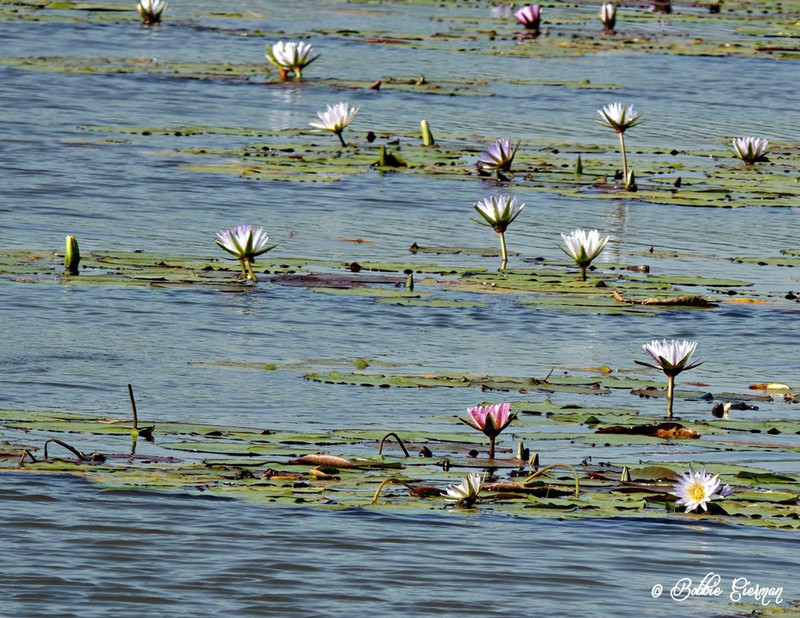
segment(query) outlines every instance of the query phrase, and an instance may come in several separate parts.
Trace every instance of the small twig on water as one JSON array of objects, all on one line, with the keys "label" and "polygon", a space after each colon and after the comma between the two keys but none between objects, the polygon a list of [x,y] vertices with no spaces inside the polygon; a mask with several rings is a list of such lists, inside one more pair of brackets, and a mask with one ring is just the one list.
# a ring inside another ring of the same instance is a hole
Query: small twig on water
[{"label": "small twig on water", "polygon": [[573,472],[575,479],[575,490],[574,497],[578,498],[580,489],[578,473],[575,468],[569,464],[556,463],[544,467],[538,470],[526,478],[522,485],[528,484],[528,482],[549,470],[557,467],[568,468]]}]

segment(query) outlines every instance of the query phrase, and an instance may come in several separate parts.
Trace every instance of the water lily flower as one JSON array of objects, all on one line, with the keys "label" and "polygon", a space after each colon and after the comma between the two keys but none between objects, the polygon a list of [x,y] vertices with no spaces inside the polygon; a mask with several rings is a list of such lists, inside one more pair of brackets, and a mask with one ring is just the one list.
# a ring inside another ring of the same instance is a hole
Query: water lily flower
[{"label": "water lily flower", "polygon": [[489,452],[489,459],[494,458],[495,450],[495,438],[517,417],[516,413],[510,415],[510,403],[503,403],[487,406],[480,406],[468,408],[468,419],[459,418],[460,421],[485,434],[490,439]]},{"label": "water lily flower", "polygon": [[537,31],[539,30],[540,19],[541,15],[541,6],[537,4],[538,5],[525,5],[514,14],[514,18],[527,29]]},{"label": "water lily flower", "polygon": [[245,277],[257,283],[257,278],[252,268],[255,257],[269,251],[277,246],[277,244],[268,245],[269,236],[261,229],[251,225],[240,225],[234,228],[222,230],[216,234],[215,242],[223,249],[233,255],[240,260]]},{"label": "water lily flower", "polygon": [[690,364],[690,360],[697,346],[697,342],[684,340],[680,341],[654,340],[649,343],[643,345],[644,350],[656,361],[656,365],[636,360],[637,364],[661,370],[666,374],[668,379],[667,398],[667,418],[672,419],[674,384],[675,376],[686,370],[696,367],[705,361],[698,361]]},{"label": "water lily flower", "polygon": [[617,5],[612,2],[606,2],[601,5],[600,18],[606,32],[613,33],[615,26]]},{"label": "water lily flower", "polygon": [[343,146],[347,146],[342,136],[343,129],[353,122],[359,110],[358,106],[351,108],[347,102],[340,102],[333,106],[326,104],[326,110],[317,113],[320,120],[310,122],[311,125],[317,128],[333,132],[338,136]]},{"label": "water lily flower", "polygon": [[705,472],[705,465],[698,474],[690,469],[689,473],[681,473],[681,477],[671,493],[679,498],[676,503],[685,505],[687,513],[700,508],[707,512],[707,503],[713,500],[723,498],[731,493],[731,487],[726,485],[720,489],[719,475],[712,475]]},{"label": "water lily flower", "polygon": [[561,234],[562,238],[566,244],[566,248],[560,247],[565,253],[574,259],[580,270],[582,282],[586,280],[586,270],[594,259],[600,254],[610,238],[607,236],[601,239],[598,230],[592,230],[588,233],[581,229],[577,229],[568,234]]},{"label": "water lily flower", "polygon": [[278,69],[281,79],[285,79],[286,75],[290,71],[294,73],[296,79],[301,79],[301,74],[303,69],[319,57],[319,54],[315,53],[311,45],[304,42],[290,42],[280,41],[271,47],[267,46],[266,59],[274,66]]},{"label": "water lily flower", "polygon": [[453,502],[460,506],[469,507],[475,503],[482,488],[484,483],[485,477],[477,473],[470,473],[462,478],[460,484],[456,485],[449,485],[446,490],[446,495],[445,500]]},{"label": "water lily flower", "polygon": [[750,165],[757,161],[766,161],[765,155],[768,147],[768,140],[761,138],[749,137],[733,138],[732,145],[733,151],[735,156],[745,162],[745,164]]},{"label": "water lily flower", "polygon": [[511,172],[511,167],[515,155],[520,144],[520,139],[514,145],[510,139],[499,139],[481,154],[476,165],[478,172],[485,175],[489,175],[494,172],[501,178],[501,172]]},{"label": "water lily flower", "polygon": [[76,275],[79,274],[78,266],[80,261],[80,253],[78,243],[76,239],[73,235],[67,235],[65,241],[65,249],[64,264],[67,272],[72,275]]},{"label": "water lily flower", "polygon": [[502,268],[506,267],[508,255],[504,235],[507,228],[519,214],[526,204],[517,205],[517,196],[500,195],[498,196],[492,196],[474,204],[474,207],[484,220],[473,218],[471,219],[477,223],[491,227],[500,235],[501,247]]},{"label": "water lily flower", "polygon": [[633,105],[626,105],[619,103],[612,103],[597,111],[603,119],[596,121],[600,124],[615,129],[619,135],[623,170],[623,181],[628,185],[629,178],[624,138],[624,132],[639,122],[641,115],[635,111]]},{"label": "water lily flower", "polygon": [[145,24],[150,25],[160,22],[162,14],[167,7],[167,3],[162,0],[139,0],[136,6],[138,12]]}]

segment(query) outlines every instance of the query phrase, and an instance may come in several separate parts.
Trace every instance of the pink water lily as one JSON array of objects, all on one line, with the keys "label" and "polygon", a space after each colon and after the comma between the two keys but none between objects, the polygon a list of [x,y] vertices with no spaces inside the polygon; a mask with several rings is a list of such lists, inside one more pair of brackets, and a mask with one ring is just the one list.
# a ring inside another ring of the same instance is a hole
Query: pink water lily
[{"label": "pink water lily", "polygon": [[537,4],[538,5],[525,5],[514,14],[514,18],[527,29],[538,31],[541,17],[541,6]]},{"label": "pink water lily", "polygon": [[480,406],[468,408],[468,419],[459,418],[460,421],[485,434],[490,439],[489,457],[494,459],[495,447],[495,438],[517,417],[516,413],[510,414],[510,403],[503,403],[486,406]]}]

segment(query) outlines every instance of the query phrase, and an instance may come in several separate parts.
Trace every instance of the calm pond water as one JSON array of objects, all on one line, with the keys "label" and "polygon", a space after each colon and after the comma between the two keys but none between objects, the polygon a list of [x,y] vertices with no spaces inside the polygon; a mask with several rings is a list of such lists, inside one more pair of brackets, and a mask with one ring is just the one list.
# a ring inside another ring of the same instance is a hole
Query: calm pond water
[{"label": "calm pond water", "polygon": [[[436,132],[522,139],[607,144],[617,137],[594,122],[597,109],[614,100],[633,102],[647,117],[628,137],[633,154],[637,147],[725,152],[725,138],[743,134],[793,143],[800,121],[794,90],[796,63],[757,59],[607,54],[561,59],[523,59],[365,43],[341,35],[311,35],[322,55],[306,76],[374,81],[392,75],[570,80],[619,85],[619,91],[498,84],[493,97],[444,97],[387,91],[343,90],[310,82],[265,87],[263,77],[249,82],[175,79],[143,73],[101,74],[28,71],[5,62],[0,68],[0,235],[4,248],[61,250],[65,234],[77,234],[83,251],[136,250],[220,256],[211,238],[218,229],[246,222],[265,226],[281,255],[342,260],[427,261],[407,253],[410,244],[494,247],[494,234],[470,221],[472,203],[497,191],[492,183],[370,172],[331,183],[274,182],[183,170],[175,136],[106,134],[85,129],[90,125],[174,128],[190,125],[274,129],[304,127],[326,103],[347,100],[363,109],[348,134],[361,141],[366,131],[412,131],[426,117]],[[397,515],[363,511],[324,512],[157,493],[107,491],[78,479],[5,473],[0,478],[1,616],[97,616],[466,614],[471,615],[728,615],[730,581],[738,577],[785,589],[784,600],[797,599],[796,534],[709,523],[637,519],[564,521],[436,510]],[[466,389],[361,389],[306,382],[301,371],[262,372],[206,364],[226,360],[286,363],[370,358],[420,372],[445,370],[544,377],[552,368],[632,367],[643,343],[658,337],[696,339],[706,363],[692,372],[691,380],[738,392],[754,382],[797,382],[797,304],[726,305],[713,311],[667,312],[650,317],[571,314],[524,307],[506,295],[488,299],[489,308],[433,309],[383,305],[265,283],[242,295],[195,289],[24,284],[0,277],[3,336],[0,346],[0,408],[124,414],[128,408],[125,383],[135,383],[139,407],[157,419],[305,430],[341,428],[452,429],[446,419],[482,398]],[[489,16],[489,3],[437,6],[385,3],[230,1],[224,9],[243,13],[241,19],[210,16],[217,3],[172,1],[163,26],[143,29],[132,14],[57,13],[58,20],[0,20],[1,56],[103,57],[215,62],[261,62],[267,37],[242,35],[244,30],[284,31],[287,38],[323,28],[421,34],[442,31],[452,19],[479,20]],[[613,236],[604,260],[642,262],[649,246],[689,255],[657,263],[670,272],[747,280],[774,294],[800,289],[795,271],[730,263],[729,256],[776,256],[780,249],[797,248],[797,208],[689,208],[620,199],[588,199],[532,191],[521,195],[528,205],[507,237],[518,258],[560,259],[559,232],[595,226]],[[710,571],[723,575],[724,596],[678,602],[650,595],[656,583],[668,588],[684,576],[699,582]],[[719,460],[798,472],[797,461],[783,454],[721,454]],[[234,135],[183,137],[182,147],[240,147],[253,139]],[[660,411],[664,402],[615,393],[602,404]],[[592,454],[585,446],[561,446],[546,455],[576,462]],[[487,267],[487,257],[437,256],[436,263]],[[118,448],[104,438],[75,437],[79,449]],[[761,407],[771,416],[789,418],[797,414],[781,402]],[[571,9],[594,19],[597,6],[547,8],[562,17]],[[681,453],[656,447],[630,457],[680,457]],[[686,415],[708,415],[704,402],[680,402]],[[340,238],[364,238],[375,242],[354,245]]]}]

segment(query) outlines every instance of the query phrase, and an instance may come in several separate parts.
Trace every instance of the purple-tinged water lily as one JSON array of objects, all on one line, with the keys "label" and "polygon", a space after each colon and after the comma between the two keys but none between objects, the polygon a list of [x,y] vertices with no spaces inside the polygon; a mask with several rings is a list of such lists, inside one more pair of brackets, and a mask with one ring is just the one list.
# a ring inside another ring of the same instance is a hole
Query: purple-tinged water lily
[{"label": "purple-tinged water lily", "polygon": [[348,103],[344,102],[340,102],[335,105],[326,105],[326,110],[317,113],[320,120],[310,122],[311,126],[324,130],[330,131],[336,134],[339,138],[342,145],[346,147],[347,145],[342,136],[343,129],[353,122],[359,110],[358,107],[350,107]]},{"label": "purple-tinged water lily", "polygon": [[319,57],[319,54],[315,53],[311,45],[304,42],[290,42],[280,41],[271,46],[267,46],[266,59],[274,66],[278,69],[281,79],[285,79],[288,72],[293,72],[297,80],[301,79],[302,70]]},{"label": "purple-tinged water lily", "polygon": [[621,153],[623,170],[623,181],[626,186],[630,184],[624,138],[624,132],[639,122],[641,115],[635,111],[633,105],[626,105],[619,103],[612,103],[597,111],[603,119],[596,121],[600,124],[614,129],[619,135]]},{"label": "purple-tinged water lily", "polygon": [[696,367],[705,361],[699,361],[689,364],[698,342],[684,340],[682,341],[675,340],[654,340],[642,346],[645,350],[657,364],[653,364],[635,360],[637,364],[661,370],[665,373],[668,379],[667,396],[667,418],[672,419],[674,387],[674,377],[686,370]]},{"label": "purple-tinged water lily", "polygon": [[514,18],[527,29],[535,31],[539,30],[541,14],[541,6],[537,4],[535,5],[525,5],[514,14]]},{"label": "purple-tinged water lily", "polygon": [[496,437],[517,417],[516,413],[510,415],[510,403],[504,403],[486,406],[480,406],[468,408],[468,419],[459,418],[460,421],[485,434],[490,439],[489,452],[489,458],[494,458]]},{"label": "purple-tinged water lily", "polygon": [[449,485],[446,490],[445,501],[455,502],[457,506],[471,507],[476,501],[484,483],[485,476],[478,473],[469,473],[463,477],[460,483],[456,485]]},{"label": "purple-tinged water lily", "polygon": [[145,24],[150,25],[157,23],[161,20],[162,15],[168,4],[162,0],[139,0],[136,6],[138,12]]},{"label": "purple-tinged water lily", "polygon": [[500,235],[502,268],[506,267],[508,257],[506,244],[504,235],[507,228],[521,212],[525,204],[517,205],[517,196],[500,195],[487,198],[473,205],[477,212],[481,215],[482,219],[472,218],[477,223],[491,227]]},{"label": "purple-tinged water lily", "polygon": [[252,268],[255,257],[269,251],[277,246],[277,244],[268,245],[269,236],[262,229],[251,225],[240,225],[233,228],[222,230],[216,234],[215,242],[223,249],[233,255],[240,260],[245,278],[257,283],[257,278]]},{"label": "purple-tinged water lily", "polygon": [[732,142],[732,147],[734,155],[748,165],[752,165],[754,162],[767,160],[765,156],[768,148],[768,142],[766,139],[753,137],[744,137],[740,138],[734,138]]},{"label": "purple-tinged water lily", "polygon": [[692,470],[686,473],[681,473],[681,477],[671,493],[679,498],[675,504],[686,506],[686,513],[702,507],[702,511],[707,511],[707,503],[713,500],[723,498],[730,494],[732,490],[728,484],[720,488],[719,475],[713,475],[706,473],[704,465],[702,469],[698,474]]},{"label": "purple-tinged water lily", "polygon": [[613,33],[615,26],[617,5],[612,2],[606,2],[601,5],[600,18],[606,32]]},{"label": "purple-tinged water lily", "polygon": [[580,229],[576,229],[568,235],[562,233],[561,235],[566,247],[560,247],[565,253],[573,258],[579,267],[582,281],[586,281],[586,270],[594,259],[600,254],[611,237],[600,238],[598,230],[587,231]]},{"label": "purple-tinged water lily", "polygon": [[495,143],[490,146],[480,156],[476,165],[478,172],[483,175],[497,174],[499,178],[502,178],[502,172],[506,172],[510,173],[514,157],[520,145],[520,139],[515,144],[509,139],[498,139]]}]

